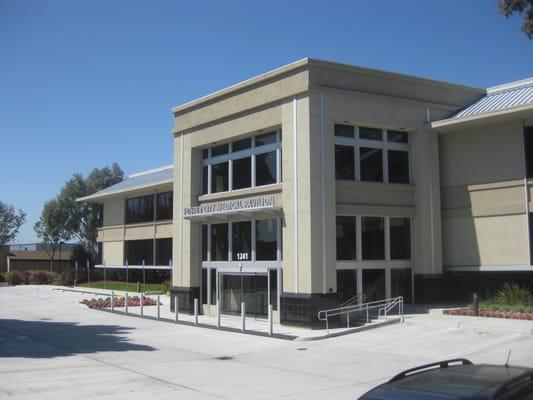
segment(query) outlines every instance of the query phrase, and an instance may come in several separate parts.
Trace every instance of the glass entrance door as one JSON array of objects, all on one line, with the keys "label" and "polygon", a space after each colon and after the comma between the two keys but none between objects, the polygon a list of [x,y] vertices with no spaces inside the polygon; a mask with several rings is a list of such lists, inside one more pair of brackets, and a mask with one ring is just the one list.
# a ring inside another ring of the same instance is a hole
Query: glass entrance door
[{"label": "glass entrance door", "polygon": [[221,286],[222,302],[222,312],[230,314],[241,314],[241,302],[246,303],[246,314],[255,316],[266,317],[268,312],[268,301],[269,297],[268,278],[266,274],[239,274],[222,274]]}]

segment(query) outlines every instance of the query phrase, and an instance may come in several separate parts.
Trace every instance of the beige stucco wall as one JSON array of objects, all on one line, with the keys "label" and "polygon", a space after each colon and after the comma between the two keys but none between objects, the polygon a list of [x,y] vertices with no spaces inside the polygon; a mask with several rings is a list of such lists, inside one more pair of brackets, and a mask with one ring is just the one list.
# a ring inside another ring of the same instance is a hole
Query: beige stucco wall
[{"label": "beige stucco wall", "polygon": [[106,265],[110,266],[117,265],[123,265],[124,261],[123,259],[124,255],[124,241],[114,241],[112,242],[103,242],[103,261]]},{"label": "beige stucco wall", "polygon": [[124,196],[118,196],[103,200],[104,213],[104,217],[103,226],[122,225],[124,222],[125,210],[125,200]]},{"label": "beige stucco wall", "polygon": [[527,190],[524,184],[524,163],[522,127],[522,121],[512,121],[503,123],[480,126],[451,133],[441,134],[439,138],[442,193],[444,267],[479,266],[498,266],[529,265],[529,239],[527,223],[526,195]]}]

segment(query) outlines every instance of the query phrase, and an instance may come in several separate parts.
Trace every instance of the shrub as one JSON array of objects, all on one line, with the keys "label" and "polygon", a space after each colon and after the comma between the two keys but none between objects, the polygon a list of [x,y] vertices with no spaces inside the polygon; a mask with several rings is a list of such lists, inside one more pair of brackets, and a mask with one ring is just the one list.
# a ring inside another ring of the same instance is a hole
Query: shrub
[{"label": "shrub", "polygon": [[28,281],[26,282],[33,284],[49,284],[53,283],[56,279],[57,278],[57,274],[47,271],[28,271],[29,273]]},{"label": "shrub", "polygon": [[528,288],[519,286],[518,284],[509,282],[505,282],[503,286],[498,292],[495,299],[497,303],[504,305],[517,305],[519,304],[524,305],[532,302],[532,296]]},{"label": "shrub", "polygon": [[25,283],[25,274],[19,271],[10,271],[5,274],[5,278],[8,283],[12,285],[19,285]]},{"label": "shrub", "polygon": [[5,278],[3,273],[0,273],[0,282],[5,282]]},{"label": "shrub", "polygon": [[171,282],[170,280],[166,280],[162,283],[161,284],[161,291],[166,294],[168,294],[170,292],[171,286]]},{"label": "shrub", "polygon": [[62,285],[72,286],[74,285],[75,275],[75,271],[73,270],[63,271],[58,277],[57,280],[57,284]]}]

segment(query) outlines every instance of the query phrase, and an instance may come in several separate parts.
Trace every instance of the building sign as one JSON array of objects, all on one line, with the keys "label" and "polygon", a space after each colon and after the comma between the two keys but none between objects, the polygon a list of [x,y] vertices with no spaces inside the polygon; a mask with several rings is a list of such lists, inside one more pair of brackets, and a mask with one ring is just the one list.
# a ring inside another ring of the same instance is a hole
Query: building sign
[{"label": "building sign", "polygon": [[184,210],[184,217],[188,218],[196,216],[209,215],[234,212],[245,211],[256,209],[274,208],[274,196],[270,195],[271,196],[262,196],[244,199],[231,200],[213,203],[205,204],[198,206],[186,208]]}]

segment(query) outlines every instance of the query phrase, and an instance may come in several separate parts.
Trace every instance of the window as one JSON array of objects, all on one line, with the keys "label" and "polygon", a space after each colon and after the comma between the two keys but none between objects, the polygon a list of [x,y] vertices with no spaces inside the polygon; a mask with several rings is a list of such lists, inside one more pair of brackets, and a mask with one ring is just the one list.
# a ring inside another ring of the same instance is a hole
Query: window
[{"label": "window", "polygon": [[233,161],[233,190],[237,189],[241,189],[251,187],[251,182],[252,178],[251,173],[251,157],[245,157],[247,158],[238,159]]},{"label": "window", "polygon": [[361,181],[383,182],[383,163],[382,150],[378,149],[361,147],[360,150],[360,161]]},{"label": "window", "polygon": [[409,183],[409,155],[407,151],[388,150],[388,167],[389,183]]},{"label": "window", "polygon": [[267,220],[257,220],[255,226],[256,224],[256,260],[277,260],[277,219],[269,219]]},{"label": "window", "polygon": [[207,304],[208,302],[208,284],[207,286],[208,278],[208,269],[202,269],[201,272],[201,289],[202,287],[201,294],[201,298],[202,304]]},{"label": "window", "polygon": [[[228,223],[205,225],[202,226],[201,237],[202,261],[207,262],[229,261],[236,262],[275,261],[281,260],[281,238],[279,234],[280,221],[277,217],[272,219],[256,220],[252,220]],[[229,255],[230,245],[231,243],[231,258]],[[229,236],[230,228],[231,223],[231,236]]]},{"label": "window", "polygon": [[335,167],[336,179],[347,180],[354,180],[355,175],[354,166],[354,148],[351,146],[347,146],[335,145]]},{"label": "window", "polygon": [[276,152],[270,152],[268,153],[260,154],[256,156],[256,186],[261,186],[276,183]]},{"label": "window", "polygon": [[361,224],[362,246],[362,260],[385,260],[385,249],[384,226],[384,217],[361,217]]},{"label": "window", "polygon": [[215,224],[211,225],[211,261],[228,261],[228,224],[223,224]]},{"label": "window", "polygon": [[149,239],[145,240],[130,240],[124,242],[124,248],[125,264],[132,265],[142,265],[144,261],[144,265],[153,265],[154,259],[153,246],[154,244],[153,239]]},{"label": "window", "polygon": [[252,240],[251,231],[251,221],[246,221],[244,222],[238,222],[232,224],[232,234],[233,238],[232,245],[232,257],[233,261],[250,261],[252,258],[252,251],[251,244]]},{"label": "window", "polygon": [[411,258],[410,224],[410,218],[390,218],[389,222],[390,228],[390,258],[393,260],[407,260]]},{"label": "window", "polygon": [[411,303],[411,268],[391,268],[391,297],[403,296],[406,303]]},{"label": "window", "polygon": [[524,128],[524,141],[526,165],[526,170],[527,178],[533,178],[533,126],[529,126]]},{"label": "window", "polygon": [[172,219],[173,215],[173,192],[166,192],[157,194],[157,203],[156,216],[157,220],[165,220]]},{"label": "window", "polygon": [[202,194],[208,194],[236,190],[279,183],[281,183],[281,132],[274,131],[268,133],[243,139],[202,150]]},{"label": "window", "polygon": [[127,199],[126,202],[126,224],[145,222],[150,222],[154,221],[154,196],[152,195],[140,197]]},{"label": "window", "polygon": [[336,238],[337,260],[356,260],[356,217],[350,216],[336,216]]},{"label": "window", "polygon": [[103,263],[103,244],[102,242],[98,242],[97,245],[97,251],[96,264],[98,265],[102,265]]},{"label": "window", "polygon": [[352,180],[372,182],[399,183],[406,184],[410,183],[409,146],[408,132],[368,127],[358,127],[349,125],[335,124],[335,167],[336,179],[345,180]]},{"label": "window", "polygon": [[163,238],[161,239],[156,239],[156,265],[163,266],[170,266],[172,262],[172,238]]}]

